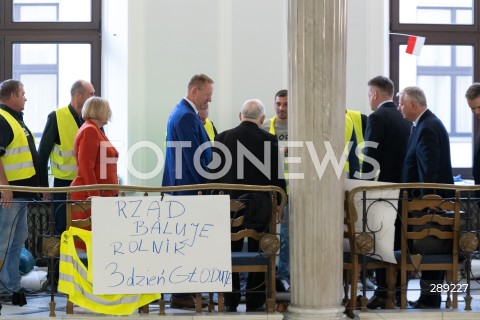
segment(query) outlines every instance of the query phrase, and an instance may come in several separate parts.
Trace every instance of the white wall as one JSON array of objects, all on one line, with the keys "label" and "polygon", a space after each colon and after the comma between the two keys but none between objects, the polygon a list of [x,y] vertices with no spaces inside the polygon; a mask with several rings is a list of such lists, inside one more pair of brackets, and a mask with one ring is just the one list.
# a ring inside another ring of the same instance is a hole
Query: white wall
[{"label": "white wall", "polygon": [[367,93],[367,82],[372,78],[378,75],[389,76],[389,54],[388,1],[382,0],[349,0],[347,3],[347,71],[346,104],[347,108],[360,111],[366,114],[371,112],[368,102]]},{"label": "white wall", "polygon": [[[122,145],[119,171],[124,183],[139,185],[160,185],[163,159],[158,157],[159,152],[147,147],[137,149],[132,158],[132,165],[138,171],[153,173],[154,177],[143,179],[125,169],[127,147],[138,146],[141,142],[153,143],[157,149],[163,149],[166,125],[170,111],[186,93],[187,83],[193,74],[205,73],[215,80],[213,100],[210,106],[210,117],[220,132],[238,125],[238,114],[241,104],[247,99],[258,98],[264,102],[268,117],[273,116],[273,96],[280,89],[286,88],[288,81],[287,16],[287,0],[104,0],[103,39],[103,64],[102,95],[111,101],[115,120],[107,128],[109,137]],[[366,94],[366,82],[378,73],[387,75],[388,67],[385,58],[388,37],[385,20],[386,7],[383,0],[350,0],[347,6],[347,107],[367,113],[369,109]]]}]

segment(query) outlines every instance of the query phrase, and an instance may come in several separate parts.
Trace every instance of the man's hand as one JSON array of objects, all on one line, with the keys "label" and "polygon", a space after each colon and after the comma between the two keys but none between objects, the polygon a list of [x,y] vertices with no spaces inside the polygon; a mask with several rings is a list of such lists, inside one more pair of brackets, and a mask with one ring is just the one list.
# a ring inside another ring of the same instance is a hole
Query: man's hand
[{"label": "man's hand", "polygon": [[9,190],[5,190],[1,191],[1,200],[2,208],[10,208],[13,197],[13,192]]}]

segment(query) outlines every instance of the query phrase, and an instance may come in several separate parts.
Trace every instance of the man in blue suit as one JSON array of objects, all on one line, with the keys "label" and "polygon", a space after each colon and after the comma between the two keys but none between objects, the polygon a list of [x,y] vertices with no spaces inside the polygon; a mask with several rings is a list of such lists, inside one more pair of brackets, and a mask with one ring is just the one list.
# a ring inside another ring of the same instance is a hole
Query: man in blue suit
[{"label": "man in blue suit", "polygon": [[[442,122],[427,107],[426,97],[422,89],[413,86],[407,87],[399,93],[399,102],[401,111],[405,119],[413,122],[412,131],[408,142],[406,155],[402,171],[401,182],[408,183],[419,182],[453,184],[453,175],[450,154],[450,146],[448,133]],[[411,304],[416,308],[440,308],[441,296],[440,292],[431,293],[431,284],[442,284],[445,277],[445,271],[422,271],[422,277],[420,282],[421,288],[421,294],[419,300]],[[443,197],[447,197],[451,196],[450,192],[445,192],[445,190],[438,190],[434,192]],[[424,194],[409,194],[409,196],[418,197]]]},{"label": "man in blue suit", "polygon": [[[166,154],[162,185],[165,186],[175,186],[207,183],[206,174],[208,172],[208,165],[212,159],[211,144],[205,129],[198,115],[198,110],[208,107],[213,91],[213,80],[204,74],[200,74],[192,77],[188,85],[188,92],[185,98],[180,101],[171,112],[167,125],[166,150]],[[194,155],[198,148],[205,148],[196,163],[194,163]],[[191,192],[178,192],[175,194],[197,194],[193,191]]]},{"label": "man in blue suit", "polygon": [[[211,144],[206,131],[198,115],[198,111],[207,108],[212,96],[213,90],[213,80],[204,74],[193,75],[189,83],[187,95],[175,106],[170,115],[167,126],[166,149],[166,154],[162,186],[175,186],[207,183],[206,174],[208,171],[208,165],[212,159]],[[192,294],[173,294],[171,300],[170,307],[182,309],[185,308],[191,309],[195,308],[195,301]],[[175,192],[176,195],[195,195],[196,191],[184,191],[182,192]],[[196,151],[204,148],[197,160],[194,156]],[[207,303],[202,303],[202,307],[206,307]]]}]

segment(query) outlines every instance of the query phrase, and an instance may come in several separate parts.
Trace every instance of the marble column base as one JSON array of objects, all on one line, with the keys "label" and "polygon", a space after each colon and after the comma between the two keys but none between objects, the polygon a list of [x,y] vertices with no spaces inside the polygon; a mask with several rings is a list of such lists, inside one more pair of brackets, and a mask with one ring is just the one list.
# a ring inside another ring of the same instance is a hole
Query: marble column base
[{"label": "marble column base", "polygon": [[334,308],[316,308],[296,307],[290,304],[288,308],[288,313],[285,315],[284,320],[307,320],[316,319],[320,320],[325,319],[347,319],[344,313],[344,307]]}]

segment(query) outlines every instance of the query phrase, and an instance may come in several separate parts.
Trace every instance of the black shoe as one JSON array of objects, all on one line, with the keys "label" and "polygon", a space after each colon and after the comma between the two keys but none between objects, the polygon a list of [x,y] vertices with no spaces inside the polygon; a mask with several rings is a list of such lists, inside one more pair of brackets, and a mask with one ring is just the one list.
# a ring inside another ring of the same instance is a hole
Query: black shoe
[{"label": "black shoe", "polygon": [[378,309],[378,308],[382,309],[386,309],[386,298],[374,295],[367,303],[367,305],[366,305],[368,309]]},{"label": "black shoe", "polygon": [[415,309],[437,309],[440,307],[428,305],[422,303],[417,300],[418,301],[408,301],[409,306],[410,306]]},{"label": "black shoe", "polygon": [[247,307],[246,310],[246,312],[265,312],[265,308],[263,306],[261,307],[255,308],[251,308]]},{"label": "black shoe", "polygon": [[225,306],[225,312],[237,312],[237,307],[231,306]]}]

